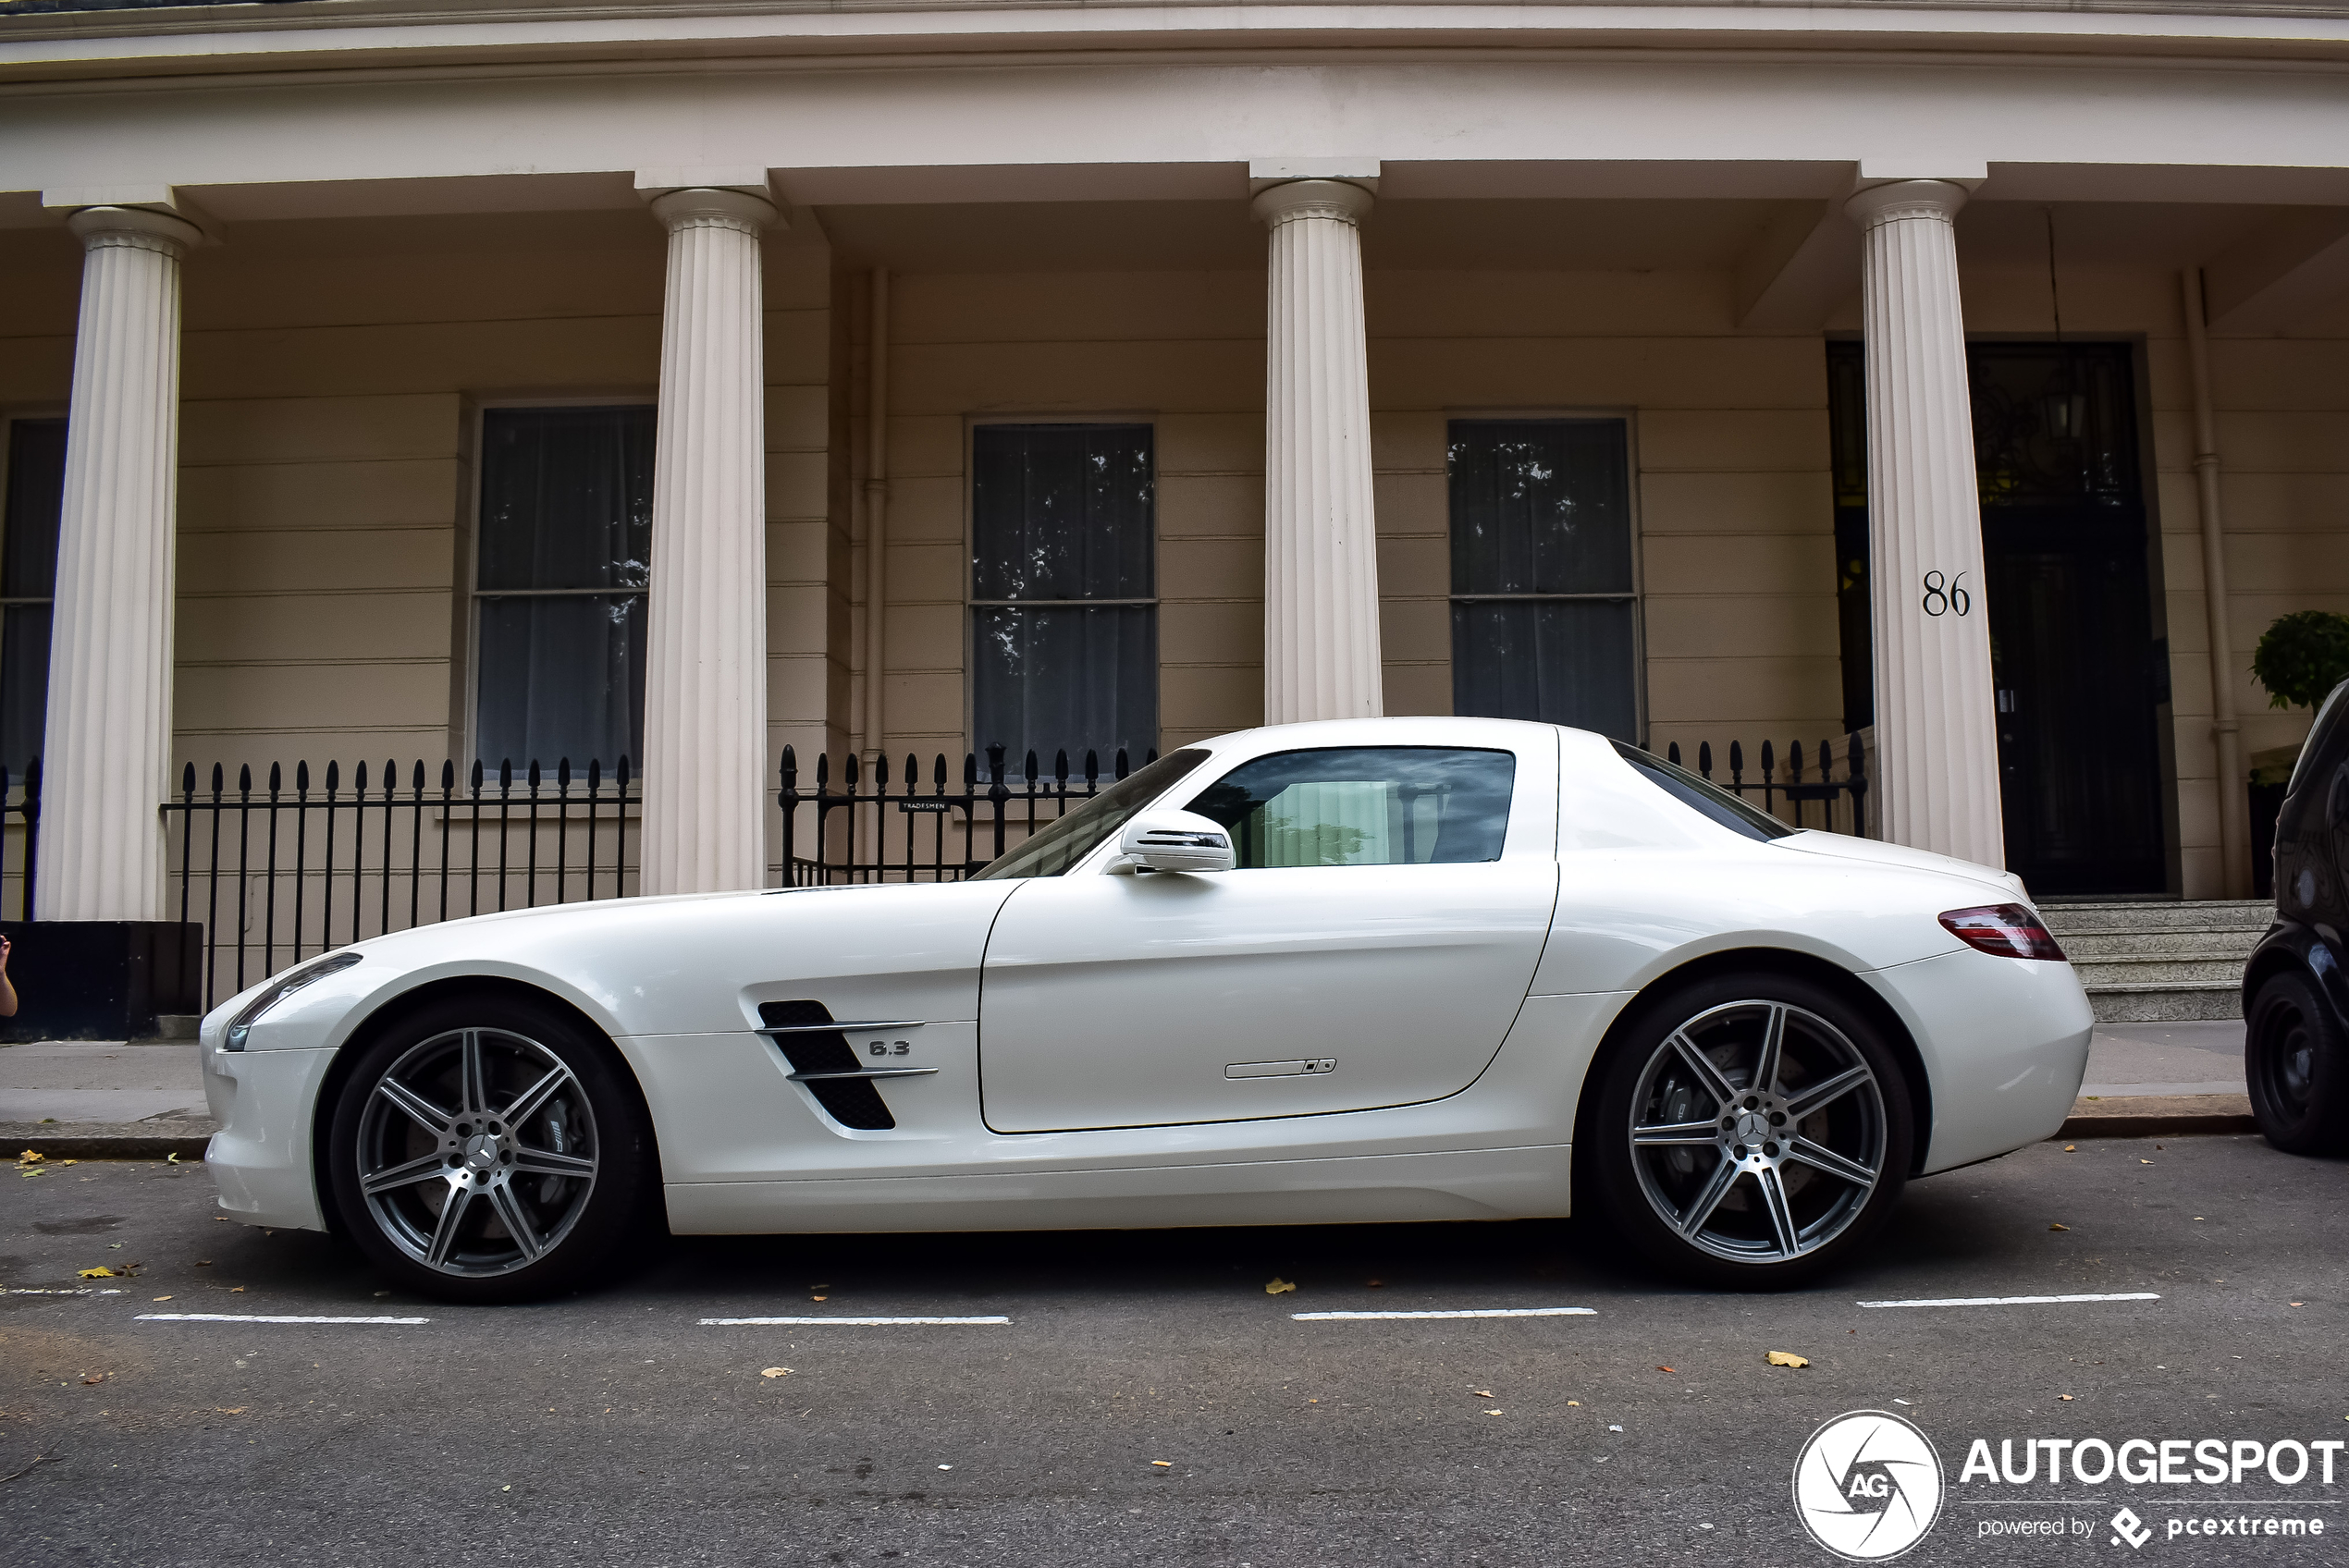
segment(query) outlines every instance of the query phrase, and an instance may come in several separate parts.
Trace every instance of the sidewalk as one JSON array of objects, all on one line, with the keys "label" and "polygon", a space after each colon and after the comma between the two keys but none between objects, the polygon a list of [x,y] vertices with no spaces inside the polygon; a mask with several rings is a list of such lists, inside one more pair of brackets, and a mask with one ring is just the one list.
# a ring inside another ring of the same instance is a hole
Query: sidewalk
[{"label": "sidewalk", "polygon": [[[193,1043],[36,1042],[0,1047],[0,1153],[31,1146],[45,1153],[198,1158],[214,1126],[206,1113]],[[2065,1138],[2253,1132],[2242,1060],[2244,1024],[2233,1022],[2098,1025],[2081,1096],[2060,1135]]]}]

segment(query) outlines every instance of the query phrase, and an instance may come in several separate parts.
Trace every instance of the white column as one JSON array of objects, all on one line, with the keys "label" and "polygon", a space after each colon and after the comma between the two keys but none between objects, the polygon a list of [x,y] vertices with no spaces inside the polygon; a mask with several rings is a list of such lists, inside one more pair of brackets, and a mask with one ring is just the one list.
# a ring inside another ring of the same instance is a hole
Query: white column
[{"label": "white column", "polygon": [[1300,179],[1271,187],[1254,198],[1253,212],[1270,226],[1266,470],[1265,723],[1380,716],[1383,693],[1361,261],[1358,221],[1371,207],[1372,196],[1359,186],[1334,180]]},{"label": "white column", "polygon": [[1968,195],[1962,185],[1920,178],[1871,187],[1851,197],[1846,208],[1863,231],[1863,279],[1876,724],[1882,776],[1876,783],[1887,839],[2002,868],[2003,839],[1984,563],[1953,219]]},{"label": "white column", "polygon": [[777,215],[770,202],[743,190],[684,188],[655,198],[651,210],[670,232],[654,493],[646,676],[642,891],[650,894],[746,889],[764,882],[763,821],[770,763],[767,755],[765,491],[760,233]]},{"label": "white column", "polygon": [[37,919],[150,921],[165,918],[165,845],[160,806],[171,781],[175,532],[180,328],[180,258],[200,237],[195,226],[164,212],[93,206],[68,219],[86,248],[70,404],[44,739]]}]

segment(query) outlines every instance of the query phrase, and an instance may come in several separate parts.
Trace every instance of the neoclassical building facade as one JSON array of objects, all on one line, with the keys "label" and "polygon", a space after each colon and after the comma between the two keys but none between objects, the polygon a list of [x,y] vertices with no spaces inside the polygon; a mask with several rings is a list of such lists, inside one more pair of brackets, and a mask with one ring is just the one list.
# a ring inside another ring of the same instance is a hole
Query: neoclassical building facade
[{"label": "neoclassical building facade", "polygon": [[1365,714],[1478,712],[1585,725],[1654,748],[1868,737],[1874,832],[2017,870],[2051,893],[2217,897],[2251,887],[2250,762],[2306,729],[2251,680],[2250,648],[2278,614],[2349,607],[2349,7],[2327,6],[1188,4],[548,4],[497,8],[414,0],[111,6],[0,3],[0,417],[8,423],[0,762],[43,764],[41,916],[159,919],[170,829],[156,811],[190,762],[630,760],[643,773],[641,888],[655,892],[753,887],[778,876],[775,758],[1161,746],[1252,724]]}]

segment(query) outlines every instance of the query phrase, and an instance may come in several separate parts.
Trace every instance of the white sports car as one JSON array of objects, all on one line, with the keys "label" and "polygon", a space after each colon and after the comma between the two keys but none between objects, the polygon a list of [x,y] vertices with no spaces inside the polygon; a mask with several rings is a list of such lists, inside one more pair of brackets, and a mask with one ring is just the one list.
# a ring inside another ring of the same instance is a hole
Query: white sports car
[{"label": "white sports car", "polygon": [[208,1156],[225,1210],[246,1222],[342,1231],[401,1284],[459,1301],[516,1300],[580,1280],[657,1214],[677,1233],[1148,1227],[1563,1217],[1579,1196],[1654,1259],[1715,1284],[1790,1283],[1867,1243],[1911,1177],[1989,1158],[2052,1134],[2078,1093],[2092,1020],[2082,988],[2012,876],[1925,852],[1786,826],[1650,754],[1580,730],[1489,719],[1396,718],[1266,728],[1181,748],[1118,783],[966,880],[620,900],[477,917],[376,937],[298,967],[225,1003],[203,1022],[201,1052],[216,1133]]}]

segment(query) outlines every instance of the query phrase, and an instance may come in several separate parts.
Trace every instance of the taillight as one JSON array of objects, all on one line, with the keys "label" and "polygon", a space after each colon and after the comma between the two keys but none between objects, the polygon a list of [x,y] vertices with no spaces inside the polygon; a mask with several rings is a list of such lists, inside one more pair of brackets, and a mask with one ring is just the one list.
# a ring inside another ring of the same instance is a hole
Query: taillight
[{"label": "taillight", "polygon": [[1939,924],[1966,944],[1981,951],[2005,957],[2062,962],[2066,955],[2035,913],[2027,907],[2016,903],[1948,911],[1938,915]]}]

